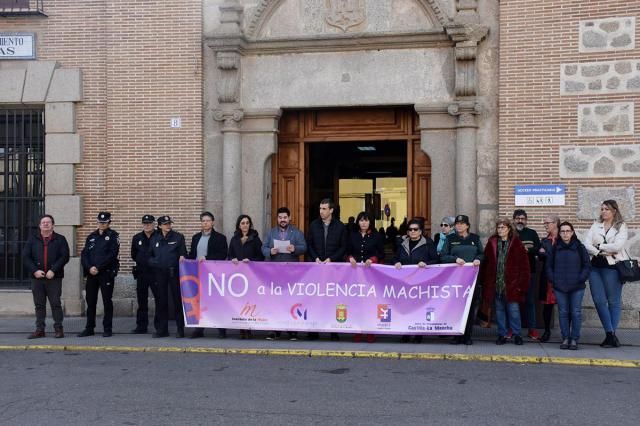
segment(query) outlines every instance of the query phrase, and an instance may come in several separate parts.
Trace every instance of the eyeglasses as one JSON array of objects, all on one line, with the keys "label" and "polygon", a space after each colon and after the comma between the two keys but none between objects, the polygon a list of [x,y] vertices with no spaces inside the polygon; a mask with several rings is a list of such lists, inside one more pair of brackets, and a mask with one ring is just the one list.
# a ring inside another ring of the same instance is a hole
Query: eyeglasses
[{"label": "eyeglasses", "polygon": [[552,224],[556,222],[548,222],[546,221],[542,223],[545,225]]},{"label": "eyeglasses", "polygon": [[447,223],[441,223],[440,226],[443,227],[450,227],[451,225]]},{"label": "eyeglasses", "polygon": [[407,229],[411,232],[415,232],[414,231],[416,232],[420,230],[419,228],[415,228],[411,227]]},{"label": "eyeglasses", "polygon": [[507,226],[502,225],[500,225],[496,227],[498,228],[496,229],[507,229]]}]

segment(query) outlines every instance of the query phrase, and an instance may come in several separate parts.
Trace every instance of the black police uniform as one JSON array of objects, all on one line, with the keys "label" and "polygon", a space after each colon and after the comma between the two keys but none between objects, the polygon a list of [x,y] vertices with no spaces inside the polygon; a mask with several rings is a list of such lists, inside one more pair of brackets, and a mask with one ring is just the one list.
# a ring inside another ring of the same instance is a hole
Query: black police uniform
[{"label": "black police uniform", "polygon": [[[150,252],[150,242],[155,232],[149,236],[143,231],[133,236],[131,244],[131,259],[135,261],[135,265],[133,268],[133,275],[137,283],[136,288],[138,307],[136,321],[136,328],[133,332],[140,333],[146,333],[148,326],[148,293],[150,288],[155,300],[157,293],[154,272],[149,264]],[[154,317],[154,326],[158,318]]]},{"label": "black police uniform", "polygon": [[[96,325],[96,308],[99,290],[101,294],[104,307],[103,325],[105,334],[111,333],[112,327],[113,307],[112,298],[114,283],[119,267],[119,233],[109,228],[102,233],[98,230],[91,233],[87,238],[81,254],[81,261],[86,279],[87,320],[85,330],[92,332]],[[94,265],[98,270],[98,275],[91,275],[89,271]]]},{"label": "black police uniform", "polygon": [[153,236],[150,242],[150,253],[149,264],[153,269],[157,286],[156,311],[156,330],[155,337],[168,337],[168,324],[169,292],[171,292],[174,301],[175,317],[179,336],[184,336],[184,320],[182,302],[179,283],[179,258],[187,255],[185,240],[183,234],[170,230],[165,237],[161,231],[157,231]]}]

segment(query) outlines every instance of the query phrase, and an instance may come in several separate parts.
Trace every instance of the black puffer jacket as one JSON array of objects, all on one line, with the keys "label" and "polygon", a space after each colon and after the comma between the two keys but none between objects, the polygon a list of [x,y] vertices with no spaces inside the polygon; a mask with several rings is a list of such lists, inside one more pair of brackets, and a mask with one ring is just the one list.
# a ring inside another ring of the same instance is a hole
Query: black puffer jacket
[{"label": "black puffer jacket", "polygon": [[591,269],[591,265],[590,258],[585,247],[575,236],[571,240],[568,244],[559,239],[545,262],[546,274],[549,279],[552,283],[554,289],[566,293],[586,288],[585,283],[589,276]]},{"label": "black puffer jacket", "polygon": [[438,263],[438,257],[434,243],[429,237],[422,236],[413,250],[410,250],[410,237],[404,236],[401,244],[398,248],[396,255],[394,259],[394,264],[399,262],[403,265],[415,265],[421,262],[428,264],[434,264]]}]

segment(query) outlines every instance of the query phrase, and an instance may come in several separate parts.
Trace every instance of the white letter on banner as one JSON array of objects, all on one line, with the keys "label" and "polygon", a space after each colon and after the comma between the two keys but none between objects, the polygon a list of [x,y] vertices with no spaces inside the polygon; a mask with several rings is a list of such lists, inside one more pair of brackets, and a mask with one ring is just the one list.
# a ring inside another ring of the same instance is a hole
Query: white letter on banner
[{"label": "white letter on banner", "polygon": [[[230,294],[235,297],[241,297],[245,296],[248,291],[248,281],[246,277],[242,274],[238,273],[234,273],[229,279],[228,284],[228,289]],[[240,277],[243,281],[244,285],[243,289],[241,293],[236,293],[233,289],[232,283],[236,277]]]},{"label": "white letter on banner", "polygon": [[391,298],[395,299],[396,298],[395,289],[393,286],[385,285],[385,287],[383,293],[383,298]]},{"label": "white letter on banner", "polygon": [[212,284],[216,287],[220,296],[224,296],[225,292],[224,288],[225,284],[225,273],[221,273],[221,284],[216,280],[214,275],[212,274],[214,273],[209,273],[208,288],[208,295],[211,296],[212,294]]}]

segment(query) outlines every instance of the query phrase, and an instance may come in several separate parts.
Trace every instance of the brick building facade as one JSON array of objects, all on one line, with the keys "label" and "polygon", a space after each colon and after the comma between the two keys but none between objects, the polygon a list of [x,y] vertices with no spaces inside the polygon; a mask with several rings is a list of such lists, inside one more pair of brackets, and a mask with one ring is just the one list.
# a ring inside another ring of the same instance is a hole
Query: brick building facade
[{"label": "brick building facade", "polygon": [[[640,255],[640,222],[634,209],[639,199],[634,186],[640,175],[640,150],[635,125],[639,121],[634,102],[640,89],[640,47],[635,39],[640,6],[626,1],[416,0],[359,0],[344,2],[308,0],[191,0],[137,2],[64,0],[44,3],[44,15],[0,14],[0,33],[35,33],[36,60],[20,61],[0,58],[0,108],[34,104],[45,109],[45,209],[57,218],[57,229],[68,236],[74,254],[63,286],[67,314],[83,313],[81,274],[77,256],[99,209],[113,212],[113,227],[121,233],[123,269],[116,288],[116,314],[131,315],[135,307],[135,286],[129,273],[128,244],[144,213],[173,215],[178,230],[188,235],[198,229],[198,213],[207,208],[216,214],[216,227],[230,236],[235,216],[242,211],[252,215],[260,233],[271,224],[272,199],[278,200],[280,117],[292,111],[410,106],[415,110],[416,142],[428,159],[429,175],[422,192],[415,185],[413,194],[428,193],[424,215],[432,226],[443,216],[454,212],[471,214],[474,229],[487,236],[495,218],[514,209],[513,186],[531,184],[566,184],[566,206],[527,208],[532,226],[541,232],[542,215],[553,210],[585,231],[591,223],[603,198],[617,197],[633,232],[630,249]],[[31,313],[33,304],[28,291],[14,288],[0,291],[0,313]],[[640,328],[640,293],[626,287],[624,326]],[[172,118],[180,118],[180,128],[171,128]]]}]

